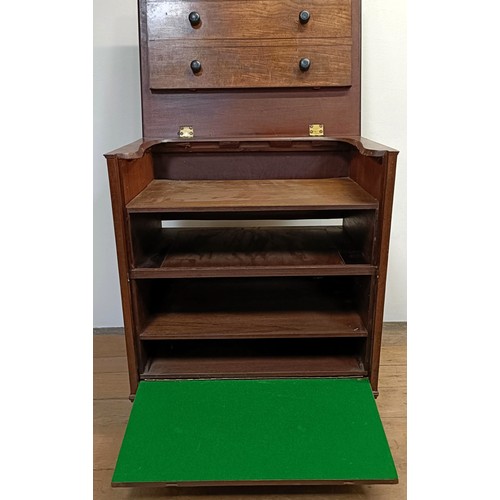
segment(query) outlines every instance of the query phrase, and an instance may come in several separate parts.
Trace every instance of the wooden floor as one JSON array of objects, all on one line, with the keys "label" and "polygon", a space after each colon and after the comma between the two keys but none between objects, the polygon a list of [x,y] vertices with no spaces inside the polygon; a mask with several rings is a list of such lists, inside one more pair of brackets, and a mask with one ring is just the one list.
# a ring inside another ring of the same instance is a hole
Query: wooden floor
[{"label": "wooden floor", "polygon": [[124,337],[118,333],[101,333],[94,335],[94,500],[135,499],[143,500],[175,497],[184,500],[194,499],[241,500],[263,499],[276,500],[327,500],[331,499],[352,500],[371,499],[402,500],[406,498],[406,323],[386,323],[384,327],[379,386],[380,394],[377,403],[399,475],[399,485],[379,485],[323,487],[276,487],[176,488],[110,488],[112,474],[131,408],[128,398],[129,391],[125,353]]}]

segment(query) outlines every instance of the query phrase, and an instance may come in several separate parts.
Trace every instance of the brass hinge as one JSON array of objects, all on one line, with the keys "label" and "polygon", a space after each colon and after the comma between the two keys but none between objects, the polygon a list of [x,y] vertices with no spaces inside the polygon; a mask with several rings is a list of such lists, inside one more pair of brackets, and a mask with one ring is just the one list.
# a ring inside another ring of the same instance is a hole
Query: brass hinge
[{"label": "brass hinge", "polygon": [[191,126],[180,126],[179,130],[178,135],[181,138],[194,138],[194,128]]},{"label": "brass hinge", "polygon": [[310,124],[309,127],[309,136],[316,137],[320,136],[324,136],[324,125],[322,124]]}]

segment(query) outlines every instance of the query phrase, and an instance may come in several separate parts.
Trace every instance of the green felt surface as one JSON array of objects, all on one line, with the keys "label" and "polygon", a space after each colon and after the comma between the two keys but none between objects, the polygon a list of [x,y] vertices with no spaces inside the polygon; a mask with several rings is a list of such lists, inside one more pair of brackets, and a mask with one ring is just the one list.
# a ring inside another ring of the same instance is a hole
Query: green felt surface
[{"label": "green felt surface", "polygon": [[278,481],[283,480],[326,481],[347,480],[372,481],[395,480],[397,475],[368,379],[331,379],[314,379],[144,381],[140,383],[113,477],[113,483],[222,481]]}]

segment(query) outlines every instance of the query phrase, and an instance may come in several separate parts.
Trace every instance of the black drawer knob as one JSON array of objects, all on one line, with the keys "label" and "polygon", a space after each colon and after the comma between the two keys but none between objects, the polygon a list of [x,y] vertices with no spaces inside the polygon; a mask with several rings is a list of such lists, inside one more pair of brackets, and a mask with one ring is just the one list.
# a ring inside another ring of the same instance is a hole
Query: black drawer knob
[{"label": "black drawer knob", "polygon": [[198,60],[193,60],[192,62],[191,60],[190,66],[193,73],[196,74],[200,72],[202,68],[201,62]]},{"label": "black drawer knob", "polygon": [[194,27],[199,25],[201,22],[201,17],[199,13],[195,11],[191,12],[190,11],[189,17],[188,15],[190,24]]},{"label": "black drawer knob", "polygon": [[311,63],[310,59],[306,58],[302,58],[299,62],[299,67],[301,71],[308,71],[310,67]]},{"label": "black drawer knob", "polygon": [[300,23],[304,25],[307,24],[310,19],[310,13],[306,10],[304,10],[299,13],[299,19]]}]

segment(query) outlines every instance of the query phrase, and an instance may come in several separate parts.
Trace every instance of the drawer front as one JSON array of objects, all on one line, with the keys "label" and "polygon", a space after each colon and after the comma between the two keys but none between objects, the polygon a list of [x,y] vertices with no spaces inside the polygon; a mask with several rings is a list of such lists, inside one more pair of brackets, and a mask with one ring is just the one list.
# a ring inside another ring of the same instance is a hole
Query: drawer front
[{"label": "drawer front", "polygon": [[[335,45],[328,41],[304,42],[298,46],[291,41],[284,40],[272,45],[246,45],[234,43],[229,46],[206,45],[199,42],[191,45],[178,41],[163,41],[149,42],[150,89],[230,88],[351,86],[351,45]],[[310,65],[308,71],[302,71],[299,66],[299,61],[304,58],[309,59]],[[190,65],[192,61],[200,61],[202,70],[195,74]]]},{"label": "drawer front", "polygon": [[[153,40],[180,38],[190,40],[211,39],[284,38],[322,38],[351,37],[351,0],[333,0],[326,2],[322,0],[250,0],[242,2],[217,0],[211,1],[173,1],[149,0],[147,7],[148,39]],[[299,12],[306,10],[310,15],[309,20],[304,24],[299,21]],[[188,17],[191,12],[199,13],[200,21],[192,25]]]}]

